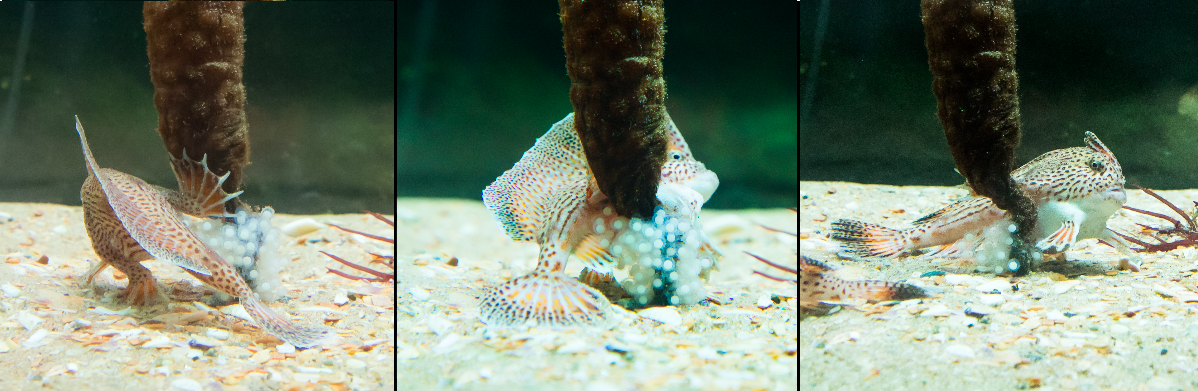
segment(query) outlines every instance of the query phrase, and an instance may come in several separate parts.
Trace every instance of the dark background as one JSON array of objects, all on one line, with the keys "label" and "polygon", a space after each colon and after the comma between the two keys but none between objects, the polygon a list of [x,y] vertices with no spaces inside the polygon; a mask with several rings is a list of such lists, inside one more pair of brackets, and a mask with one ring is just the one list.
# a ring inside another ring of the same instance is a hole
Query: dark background
[{"label": "dark background", "polygon": [[[1049,150],[1083,145],[1083,131],[1093,131],[1115,153],[1129,182],[1160,189],[1198,188],[1198,120],[1178,114],[1178,99],[1198,82],[1198,3],[1102,1],[1056,2],[1016,1],[1017,39],[1016,65],[1020,80],[1020,98],[1024,137],[1017,162],[1021,164]],[[812,85],[813,50],[821,1],[800,2],[800,88],[805,99],[811,87],[816,87],[809,106],[803,101],[800,129],[801,180],[842,181],[899,185],[960,185],[936,112],[918,1],[851,0],[830,2],[828,23],[817,78]]]},{"label": "dark background", "polygon": [[[243,81],[247,91],[247,112],[251,145],[250,165],[245,169],[243,200],[254,205],[273,205],[280,213],[359,213],[362,209],[394,214],[395,35],[394,2],[343,3],[289,3],[247,3],[244,12],[247,39]],[[79,116],[99,165],[138,176],[150,183],[170,188],[177,187],[162,140],[155,131],[157,118],[149,72],[141,2],[73,3],[37,2],[35,8],[32,33],[13,127],[7,132],[0,128],[0,202],[46,202],[79,206],[79,189],[87,175],[73,118]],[[14,61],[25,3],[1,2],[0,7],[0,109],[10,102]]]},{"label": "dark background", "polygon": [[[482,189],[509,168],[555,123],[571,112],[558,2],[450,1],[416,1],[399,5],[399,120],[398,194],[402,197],[452,197],[480,200]],[[666,1],[664,72],[667,85],[667,109],[698,159],[718,175],[722,184],[706,206],[716,208],[794,207],[797,195],[796,131],[797,123],[796,5],[787,1],[718,2],[710,1]]]}]

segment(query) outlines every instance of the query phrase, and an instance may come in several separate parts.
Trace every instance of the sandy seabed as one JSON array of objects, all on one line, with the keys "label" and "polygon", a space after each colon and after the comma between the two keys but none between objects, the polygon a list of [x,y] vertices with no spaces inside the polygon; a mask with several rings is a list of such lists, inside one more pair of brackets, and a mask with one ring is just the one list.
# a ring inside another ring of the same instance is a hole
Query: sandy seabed
[{"label": "sandy seabed", "polygon": [[[838,244],[828,239],[830,224],[837,219],[848,218],[899,228],[968,194],[966,189],[946,187],[902,187],[835,182],[800,182],[799,252],[837,268],[840,278],[903,281],[941,291],[931,298],[839,308],[828,315],[806,317],[799,323],[800,387],[805,390],[904,389],[1173,390],[1198,388],[1198,275],[1198,250],[1186,247],[1167,252],[1144,254],[1140,272],[1116,270],[1113,263],[1123,256],[1093,239],[1082,241],[1065,253],[1065,261],[1048,263],[1024,277],[1000,278],[991,273],[974,273],[971,267],[929,257],[905,256],[889,262],[860,262],[837,257]],[[1121,209],[1108,223],[1108,227],[1146,239],[1136,223],[1168,227],[1168,222]],[[1129,190],[1127,205],[1180,218],[1163,204],[1139,190]],[[1192,213],[1198,189],[1156,192],[1183,209]],[[980,287],[1010,286],[997,294]],[[938,270],[944,275],[920,277]]]},{"label": "sandy seabed", "polygon": [[[771,281],[753,274],[754,270],[783,274],[742,253],[746,250],[785,265],[796,266],[796,237],[763,230],[758,224],[791,232],[796,228],[795,212],[787,210],[702,211],[703,227],[725,254],[719,271],[713,272],[706,288],[719,303],[629,311],[617,308],[618,325],[603,330],[489,329],[478,320],[477,296],[484,286],[498,284],[531,271],[537,259],[537,245],[509,240],[480,201],[400,198],[397,211],[397,319],[398,383],[409,389],[628,390],[796,390],[797,290],[794,284]],[[582,266],[571,261],[566,268],[567,275],[577,275]]]},{"label": "sandy seabed", "polygon": [[[158,280],[159,291],[167,294],[143,308],[130,308],[115,296],[127,284],[124,276],[110,268],[97,276],[93,286],[85,285],[85,274],[97,259],[85,230],[81,207],[50,204],[0,203],[0,299],[0,389],[181,390],[333,389],[391,390],[395,388],[394,285],[353,281],[327,273],[326,267],[348,270],[317,251],[323,250],[363,265],[371,258],[367,253],[391,254],[390,245],[325,227],[297,237],[281,235],[279,255],[287,261],[282,272],[285,302],[268,303],[277,311],[301,318],[300,322],[324,324],[337,338],[316,348],[298,350],[259,329],[254,323],[232,315],[240,304],[220,301],[212,290],[176,266],[156,260],[142,262]],[[276,214],[274,227],[304,218],[389,237],[392,227],[365,214],[303,216]]]}]

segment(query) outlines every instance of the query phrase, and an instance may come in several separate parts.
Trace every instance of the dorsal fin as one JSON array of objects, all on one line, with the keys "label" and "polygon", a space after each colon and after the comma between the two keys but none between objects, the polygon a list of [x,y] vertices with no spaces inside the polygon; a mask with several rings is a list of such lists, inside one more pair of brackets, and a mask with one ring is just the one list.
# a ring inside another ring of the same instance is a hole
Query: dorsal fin
[{"label": "dorsal fin", "polygon": [[572,113],[557,123],[528,150],[514,166],[503,174],[483,191],[484,203],[501,224],[510,238],[519,241],[533,241],[538,231],[544,229],[546,202],[555,191],[568,184],[588,180],[590,173],[581,142],[574,129]]},{"label": "dorsal fin", "polygon": [[80,137],[83,151],[89,174],[98,178],[97,173],[100,168],[94,158],[86,138],[85,133],[77,116],[75,116],[77,133]]}]

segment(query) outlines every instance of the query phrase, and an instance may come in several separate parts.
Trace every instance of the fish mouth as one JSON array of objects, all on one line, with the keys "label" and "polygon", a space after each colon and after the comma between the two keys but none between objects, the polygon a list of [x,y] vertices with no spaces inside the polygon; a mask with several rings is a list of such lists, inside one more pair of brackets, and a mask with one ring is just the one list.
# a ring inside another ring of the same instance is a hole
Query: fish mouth
[{"label": "fish mouth", "polygon": [[1127,198],[1126,192],[1123,187],[1115,187],[1105,190],[1103,193],[1104,198],[1110,199],[1114,199],[1122,203],[1126,202]]}]

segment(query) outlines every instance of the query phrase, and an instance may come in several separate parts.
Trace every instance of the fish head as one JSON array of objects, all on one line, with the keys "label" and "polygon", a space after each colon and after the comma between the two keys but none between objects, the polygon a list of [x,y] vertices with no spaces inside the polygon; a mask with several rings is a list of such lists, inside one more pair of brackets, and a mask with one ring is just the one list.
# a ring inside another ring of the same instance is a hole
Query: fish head
[{"label": "fish head", "polygon": [[1012,173],[1015,180],[1024,186],[1025,190],[1032,196],[1046,197],[1060,201],[1094,197],[1105,200],[1116,201],[1121,205],[1126,201],[1125,178],[1120,165],[1112,152],[1092,132],[1086,132],[1086,147],[1076,147],[1050,151],[1033,160]]}]

